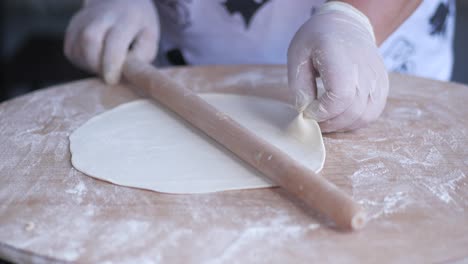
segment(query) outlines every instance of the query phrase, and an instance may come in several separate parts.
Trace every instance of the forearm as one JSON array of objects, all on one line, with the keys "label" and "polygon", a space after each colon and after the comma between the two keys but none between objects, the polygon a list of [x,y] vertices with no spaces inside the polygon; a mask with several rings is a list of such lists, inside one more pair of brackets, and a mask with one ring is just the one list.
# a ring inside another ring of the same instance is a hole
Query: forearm
[{"label": "forearm", "polygon": [[412,14],[422,1],[423,0],[382,0],[378,1],[368,0],[339,0],[342,2],[347,3],[358,9],[368,17],[373,27],[377,43],[379,45],[392,33]]}]

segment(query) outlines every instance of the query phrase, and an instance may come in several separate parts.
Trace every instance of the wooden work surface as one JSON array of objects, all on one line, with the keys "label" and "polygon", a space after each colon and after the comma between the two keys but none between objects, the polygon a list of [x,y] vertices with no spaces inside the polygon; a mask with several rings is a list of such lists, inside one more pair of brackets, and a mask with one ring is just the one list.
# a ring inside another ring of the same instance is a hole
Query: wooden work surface
[{"label": "wooden work surface", "polygon": [[[88,177],[71,167],[68,137],[72,131],[95,115],[139,96],[123,86],[110,87],[94,79],[70,83],[37,92],[0,104],[0,257],[14,261],[26,262],[74,261],[91,263],[107,261],[135,263],[260,263],[322,263],[327,261],[335,263],[436,263],[468,260],[468,87],[460,85],[391,74],[391,90],[387,106],[381,118],[369,127],[356,132],[324,135],[328,157],[322,175],[350,194],[369,211],[371,220],[362,231],[351,233],[338,232],[330,226],[330,222],[289,199],[281,189],[275,188],[194,195],[171,195],[117,186]],[[238,67],[177,68],[166,70],[177,81],[200,92],[218,91],[260,94],[281,98],[287,85],[285,67]]]}]

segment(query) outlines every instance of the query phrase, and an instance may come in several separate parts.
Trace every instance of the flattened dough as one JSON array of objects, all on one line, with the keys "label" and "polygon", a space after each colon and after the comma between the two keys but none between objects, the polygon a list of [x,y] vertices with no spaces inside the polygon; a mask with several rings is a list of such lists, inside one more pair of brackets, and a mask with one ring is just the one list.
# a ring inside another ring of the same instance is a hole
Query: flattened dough
[{"label": "flattened dough", "polygon": [[[274,186],[269,180],[214,141],[191,126],[176,115],[154,102],[147,100],[138,100],[118,106],[91,119],[70,135],[70,147],[72,155],[72,163],[75,168],[90,176],[120,185],[140,188],[169,193],[203,193],[229,190],[258,188]],[[278,101],[256,97],[220,94],[203,94],[203,98],[222,112],[218,118],[223,118],[225,113],[247,128],[284,151],[317,173],[322,169],[325,158],[325,150],[319,126],[314,120],[296,120],[300,126],[295,129],[287,129],[298,113],[288,105]],[[297,131],[292,133],[287,131]]]}]

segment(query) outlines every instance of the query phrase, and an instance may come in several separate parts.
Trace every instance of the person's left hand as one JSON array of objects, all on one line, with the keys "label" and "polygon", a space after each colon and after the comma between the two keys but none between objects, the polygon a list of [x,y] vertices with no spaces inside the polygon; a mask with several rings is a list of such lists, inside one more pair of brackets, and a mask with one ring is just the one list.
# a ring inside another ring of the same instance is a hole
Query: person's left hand
[{"label": "person's left hand", "polygon": [[[384,108],[388,92],[388,74],[375,42],[372,27],[366,16],[351,6],[337,1],[328,2],[300,28],[292,40],[288,52],[288,80],[289,86],[296,99],[296,108],[307,117],[317,120],[323,132],[347,131],[359,128],[378,118]],[[325,91],[324,95],[318,95],[316,81],[319,76],[322,80]]]}]

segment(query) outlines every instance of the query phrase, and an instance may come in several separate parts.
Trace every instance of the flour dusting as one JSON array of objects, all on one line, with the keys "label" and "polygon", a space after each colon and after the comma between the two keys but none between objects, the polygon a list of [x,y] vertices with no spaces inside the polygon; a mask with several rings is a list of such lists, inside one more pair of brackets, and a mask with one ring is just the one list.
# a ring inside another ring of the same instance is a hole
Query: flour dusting
[{"label": "flour dusting", "polygon": [[435,127],[433,120],[443,120],[446,115],[442,112],[433,112],[434,106],[413,105],[409,100],[407,104],[403,101],[398,102],[399,106],[394,105],[390,110],[384,113],[383,118],[367,129],[370,136],[379,126],[386,127],[386,137],[360,137],[359,133],[344,135],[339,138],[325,137],[328,150],[342,152],[346,157],[355,162],[355,169],[353,174],[349,176],[352,186],[353,197],[368,210],[371,218],[375,218],[404,211],[416,207],[427,207],[438,203],[447,204],[454,208],[461,209],[466,203],[460,196],[460,187],[466,188],[466,174],[468,170],[466,163],[453,162],[451,157],[468,156],[466,128],[446,126]]},{"label": "flour dusting", "polygon": [[69,189],[65,190],[66,193],[72,194],[74,199],[79,203],[81,203],[83,199],[82,196],[86,194],[87,190],[87,188],[83,182],[81,181],[79,181],[74,187]]}]

